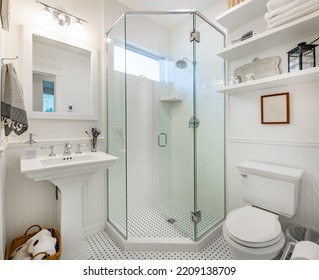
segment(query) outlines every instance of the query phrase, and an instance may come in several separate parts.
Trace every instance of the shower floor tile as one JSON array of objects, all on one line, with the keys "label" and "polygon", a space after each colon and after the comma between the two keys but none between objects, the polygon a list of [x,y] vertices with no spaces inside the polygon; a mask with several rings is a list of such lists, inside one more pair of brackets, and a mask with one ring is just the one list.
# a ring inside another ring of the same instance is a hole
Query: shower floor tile
[{"label": "shower floor tile", "polygon": [[84,241],[86,242],[88,250],[91,256],[91,260],[163,260],[232,260],[233,256],[222,234],[221,234],[200,252],[155,252],[127,251],[122,250],[112,238],[106,231],[102,231],[88,237]]},{"label": "shower floor tile", "polygon": [[[192,209],[186,201],[173,199],[175,200],[167,200],[157,204],[152,205],[144,209],[134,212],[128,216],[128,236],[136,238],[189,238],[194,236],[194,224],[191,220],[191,215]],[[203,212],[201,222],[197,226],[197,231],[200,236],[202,234],[219,221],[216,217],[211,216]],[[121,230],[123,232],[125,232],[125,219],[120,219],[114,222]],[[168,220],[172,218],[175,221],[172,225]]]}]

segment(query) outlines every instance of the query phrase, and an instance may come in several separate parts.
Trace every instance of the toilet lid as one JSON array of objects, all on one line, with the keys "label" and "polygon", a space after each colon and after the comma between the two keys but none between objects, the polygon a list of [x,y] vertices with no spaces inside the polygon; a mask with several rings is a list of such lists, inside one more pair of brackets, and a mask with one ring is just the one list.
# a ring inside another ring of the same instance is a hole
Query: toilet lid
[{"label": "toilet lid", "polygon": [[274,214],[261,209],[249,206],[244,207],[233,211],[228,214],[225,222],[226,224],[226,229],[229,237],[238,243],[250,247],[265,247],[270,246],[276,243],[280,240],[281,236],[281,226],[278,220],[278,216]]}]

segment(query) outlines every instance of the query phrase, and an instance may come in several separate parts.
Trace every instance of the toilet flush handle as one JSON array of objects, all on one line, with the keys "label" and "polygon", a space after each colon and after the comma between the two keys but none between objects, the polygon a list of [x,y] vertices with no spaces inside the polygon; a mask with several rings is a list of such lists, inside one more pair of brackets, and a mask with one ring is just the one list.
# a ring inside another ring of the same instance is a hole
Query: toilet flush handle
[{"label": "toilet flush handle", "polygon": [[247,174],[244,173],[240,173],[241,176],[245,178],[247,177]]}]

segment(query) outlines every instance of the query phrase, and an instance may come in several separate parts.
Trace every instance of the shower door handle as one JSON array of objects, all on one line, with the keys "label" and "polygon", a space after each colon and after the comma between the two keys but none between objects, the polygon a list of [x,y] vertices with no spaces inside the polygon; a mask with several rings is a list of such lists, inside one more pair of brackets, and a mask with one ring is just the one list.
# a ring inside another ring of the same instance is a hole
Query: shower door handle
[{"label": "shower door handle", "polygon": [[[166,147],[167,145],[167,134],[165,133],[160,133],[158,136],[158,146],[161,147]],[[163,135],[164,137],[164,141],[165,139],[164,144],[161,144],[161,139]]]}]

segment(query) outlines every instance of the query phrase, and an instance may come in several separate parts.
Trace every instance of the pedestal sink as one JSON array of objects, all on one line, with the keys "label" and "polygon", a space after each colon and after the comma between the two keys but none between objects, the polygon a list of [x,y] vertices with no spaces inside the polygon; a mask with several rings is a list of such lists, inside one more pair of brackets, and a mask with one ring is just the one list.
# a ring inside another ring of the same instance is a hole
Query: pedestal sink
[{"label": "pedestal sink", "polygon": [[118,158],[102,152],[84,152],[80,154],[49,156],[38,156],[32,159],[20,158],[21,172],[27,177],[35,181],[41,181],[45,180],[51,182],[59,188],[61,192],[61,224],[62,250],[61,259],[84,259],[88,257],[88,252],[82,241],[82,187],[85,181],[89,179],[92,174],[97,171],[107,169],[113,165]]}]

